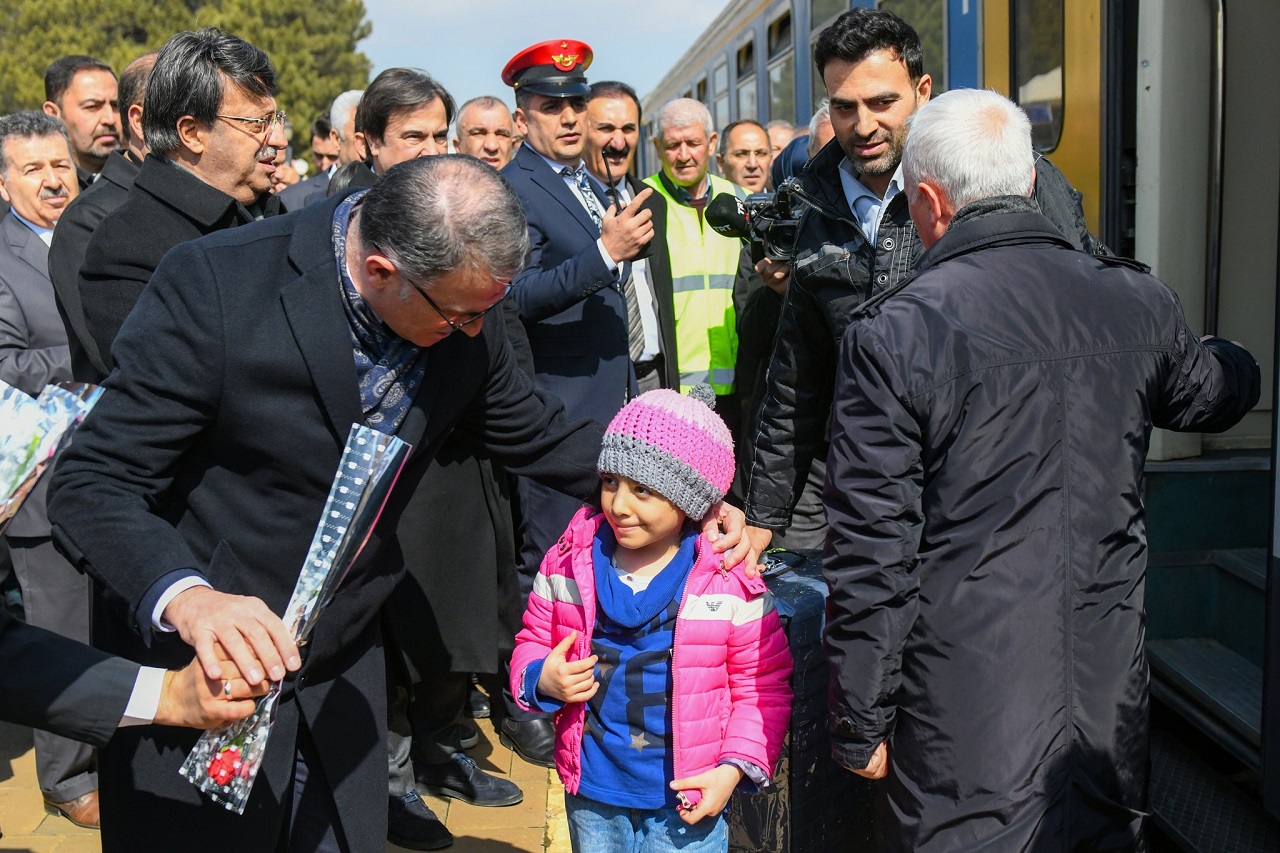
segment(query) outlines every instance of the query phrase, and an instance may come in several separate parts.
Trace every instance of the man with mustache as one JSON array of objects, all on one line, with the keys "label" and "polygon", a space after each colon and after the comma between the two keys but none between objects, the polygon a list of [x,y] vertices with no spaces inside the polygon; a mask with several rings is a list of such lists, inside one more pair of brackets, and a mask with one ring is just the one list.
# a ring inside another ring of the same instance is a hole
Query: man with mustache
[{"label": "man with mustache", "polygon": [[266,54],[236,36],[211,28],[176,34],[162,47],[147,83],[142,120],[145,142],[151,147],[124,204],[107,215],[91,236],[80,273],[80,289],[86,330],[109,372],[112,366],[111,343],[165,253],[178,244],[281,212],[281,203],[269,190],[277,151],[287,146],[282,119],[275,100],[276,74]]},{"label": "man with mustache", "polygon": [[[604,189],[606,199],[620,207],[628,204],[646,187],[630,173],[639,139],[641,108],[635,91],[623,82],[603,81],[591,84],[586,111],[587,130],[584,157],[586,168]],[[653,213],[654,237],[645,256],[633,261],[631,275],[637,289],[641,320],[645,336],[645,349],[633,365],[641,392],[661,387],[677,388],[679,384],[675,352],[675,321],[669,260],[665,251],[654,251],[665,247],[665,201],[654,193],[645,204]]]},{"label": "man with mustache", "polygon": [[82,55],[68,55],[55,60],[45,71],[46,102],[42,105],[44,112],[61,120],[66,127],[81,190],[85,189],[97,178],[110,154],[121,146],[121,118],[119,108],[117,78],[109,65],[97,59]]},{"label": "man with mustache", "polygon": [[[0,221],[0,380],[35,397],[47,384],[71,379],[67,336],[56,308],[54,290],[47,271],[49,246],[56,223],[79,190],[75,164],[65,128],[56,117],[29,110],[0,118],[0,194],[11,208]],[[27,623],[52,630],[82,643],[88,643],[88,588],[86,579],[53,549],[45,504],[47,477],[33,491],[5,531],[15,572],[22,589]],[[98,827],[97,775],[94,769],[94,749],[86,744],[43,732],[35,733],[37,775],[48,810],[64,814],[79,826]]]},{"label": "man with mustache", "polygon": [[[633,264],[653,238],[652,213],[643,206],[653,192],[641,191],[624,210],[609,203],[594,184],[583,162],[586,127],[587,70],[593,57],[587,44],[567,39],[539,43],[520,52],[503,68],[503,82],[515,88],[515,129],[524,136],[524,144],[502,172],[520,200],[528,222],[531,245],[530,265],[513,280],[512,294],[527,328],[537,388],[562,400],[570,417],[608,423],[637,388],[633,365],[644,353],[642,325],[629,325],[640,313],[627,311],[636,291],[627,288]],[[519,564],[523,594],[529,594],[542,558],[565,529],[579,502],[524,478],[518,484],[523,515]],[[530,716],[506,697],[507,716],[501,723],[501,741],[530,762],[551,767],[554,733],[550,718]]]},{"label": "man with mustache", "polygon": [[502,169],[511,159],[514,153],[514,124],[510,111],[502,101],[492,96],[480,96],[464,103],[458,113],[456,123],[456,134],[453,141],[456,152],[475,157],[498,169]]}]

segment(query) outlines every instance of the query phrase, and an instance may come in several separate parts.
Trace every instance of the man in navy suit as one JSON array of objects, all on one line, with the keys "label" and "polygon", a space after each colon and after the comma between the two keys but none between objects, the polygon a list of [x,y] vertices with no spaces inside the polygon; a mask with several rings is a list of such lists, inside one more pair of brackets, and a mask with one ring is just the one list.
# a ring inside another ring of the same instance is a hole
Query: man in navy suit
[{"label": "man in navy suit", "polygon": [[[527,217],[532,250],[529,266],[513,280],[513,294],[527,329],[535,366],[534,385],[562,400],[568,415],[607,423],[636,389],[631,362],[626,291],[631,261],[641,256],[654,234],[651,212],[641,207],[652,192],[645,190],[622,212],[610,207],[585,169],[582,158],[586,135],[586,97],[590,89],[584,74],[592,59],[591,49],[581,41],[557,40],[534,45],[517,54],[503,70],[503,81],[515,89],[517,132],[524,135],[524,144],[502,173],[515,191]],[[522,513],[520,567],[523,592],[528,593],[542,557],[563,530],[579,505],[571,498],[523,479],[518,487]],[[501,724],[501,740],[528,761],[550,767],[554,736],[549,719],[530,719],[508,702],[509,715]],[[644,338],[637,319],[640,346]]]}]

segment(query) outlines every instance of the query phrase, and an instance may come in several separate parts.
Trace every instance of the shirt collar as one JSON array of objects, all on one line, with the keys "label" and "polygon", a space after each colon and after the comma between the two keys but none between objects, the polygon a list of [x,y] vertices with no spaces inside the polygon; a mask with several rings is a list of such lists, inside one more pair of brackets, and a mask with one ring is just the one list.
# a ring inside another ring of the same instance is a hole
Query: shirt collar
[{"label": "shirt collar", "polygon": [[568,167],[549,158],[534,149],[530,147],[531,151],[543,159],[557,175],[563,176],[563,170],[566,168],[571,168],[575,171],[584,167],[584,161],[580,158],[572,167]]},{"label": "shirt collar", "polygon": [[30,229],[48,246],[51,242],[53,229],[40,226],[28,220],[11,207],[10,211],[16,218]]},{"label": "shirt collar", "polygon": [[853,209],[855,200],[864,196],[873,198],[877,202],[886,203],[903,188],[903,177],[901,161],[898,165],[893,175],[882,199],[865,186],[847,156],[840,162],[841,177],[849,203],[851,209]]},{"label": "shirt collar", "polygon": [[701,197],[696,198],[685,188],[677,185],[669,178],[664,170],[659,170],[658,175],[659,179],[672,197],[683,206],[695,206],[695,202],[700,203],[704,208],[712,192],[712,187],[710,176],[706,176],[706,191]]}]

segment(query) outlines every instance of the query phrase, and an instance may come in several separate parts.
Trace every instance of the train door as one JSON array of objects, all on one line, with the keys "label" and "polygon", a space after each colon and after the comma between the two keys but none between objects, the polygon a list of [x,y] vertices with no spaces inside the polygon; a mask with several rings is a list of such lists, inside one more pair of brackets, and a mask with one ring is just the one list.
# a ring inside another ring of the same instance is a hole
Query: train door
[{"label": "train door", "polygon": [[1115,250],[1143,261],[1177,293],[1194,328],[1243,342],[1263,364],[1264,399],[1239,426],[1219,436],[1155,433],[1147,466],[1146,493],[1150,554],[1147,594],[1148,653],[1154,702],[1152,810],[1166,834],[1190,850],[1280,850],[1280,825],[1263,812],[1280,817],[1280,525],[1275,507],[1280,504],[1273,449],[1278,439],[1273,401],[1276,367],[1277,234],[1280,227],[1280,116],[1271,87],[1280,76],[1280,53],[1271,45],[1280,27],[1280,3],[1262,0],[983,0],[981,53],[982,83],[1018,100],[1032,119],[1036,143],[1081,191],[1090,228]]},{"label": "train door", "polygon": [[[1194,328],[1245,343],[1263,366],[1263,400],[1241,424],[1221,436],[1155,433],[1147,466],[1149,563],[1147,609],[1153,707],[1152,809],[1159,827],[1189,850],[1280,850],[1280,827],[1258,807],[1258,794],[1273,815],[1280,815],[1280,759],[1268,759],[1280,746],[1280,717],[1264,713],[1264,696],[1280,686],[1280,657],[1266,654],[1268,632],[1280,628],[1268,596],[1277,596],[1273,395],[1275,377],[1277,214],[1280,191],[1280,113],[1258,101],[1259,82],[1280,73],[1280,58],[1267,44],[1280,22],[1280,8],[1271,0],[1123,0],[1102,5],[1100,36],[1100,233],[1144,262],[1176,291]],[[1099,4],[1068,0],[1067,7]]]}]

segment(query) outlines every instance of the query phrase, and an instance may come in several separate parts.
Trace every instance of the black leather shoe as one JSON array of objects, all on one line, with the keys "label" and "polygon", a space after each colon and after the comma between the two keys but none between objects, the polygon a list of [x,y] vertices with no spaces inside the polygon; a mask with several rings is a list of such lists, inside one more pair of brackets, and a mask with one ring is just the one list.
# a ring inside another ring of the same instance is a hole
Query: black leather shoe
[{"label": "black leather shoe", "polygon": [[400,847],[412,850],[436,850],[449,847],[455,838],[425,803],[415,789],[402,797],[389,797],[389,817],[387,841]]},{"label": "black leather shoe", "polygon": [[482,719],[489,718],[491,714],[491,706],[488,697],[473,684],[469,689],[468,696],[464,711],[467,716],[473,719]]},{"label": "black leather shoe", "polygon": [[512,750],[528,763],[548,768],[554,768],[555,729],[551,718],[545,717],[522,721],[516,721],[509,718],[503,720],[499,732],[501,744]]},{"label": "black leather shoe", "polygon": [[456,799],[468,804],[483,807],[509,806],[520,803],[523,799],[523,794],[519,787],[511,781],[486,773],[478,768],[475,761],[463,753],[455,753],[448,763],[437,765],[415,763],[416,778],[421,790],[436,796]]}]

